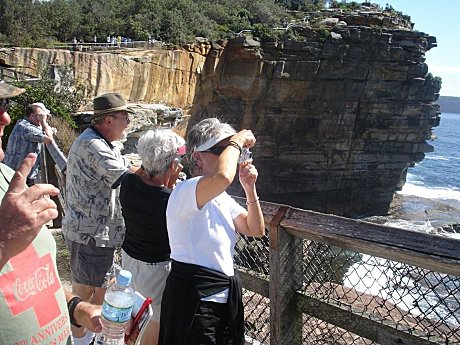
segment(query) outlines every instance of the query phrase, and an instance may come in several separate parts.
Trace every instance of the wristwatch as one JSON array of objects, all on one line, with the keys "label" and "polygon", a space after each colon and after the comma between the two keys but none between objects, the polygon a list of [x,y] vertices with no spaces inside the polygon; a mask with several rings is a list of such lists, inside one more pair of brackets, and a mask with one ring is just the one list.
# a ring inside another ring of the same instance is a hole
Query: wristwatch
[{"label": "wristwatch", "polygon": [[74,312],[77,305],[82,301],[80,297],[76,296],[71,299],[67,303],[70,321],[71,325],[75,326],[75,327],[79,328],[82,326],[75,321],[74,316]]}]

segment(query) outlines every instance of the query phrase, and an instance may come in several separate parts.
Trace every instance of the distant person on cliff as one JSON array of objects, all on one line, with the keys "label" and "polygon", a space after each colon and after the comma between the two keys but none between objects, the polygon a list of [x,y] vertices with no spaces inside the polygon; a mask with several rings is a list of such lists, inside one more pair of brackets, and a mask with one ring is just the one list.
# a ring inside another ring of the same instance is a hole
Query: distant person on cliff
[{"label": "distant person on cliff", "polygon": [[[243,130],[237,133],[230,125],[220,122],[217,118],[203,119],[188,132],[186,156],[193,177],[177,184],[170,196],[166,212],[168,233],[171,251],[172,267],[163,295],[159,344],[164,345],[227,344],[240,345],[244,344],[244,320],[241,281],[234,271],[234,248],[236,240],[236,232],[253,237],[263,236],[265,232],[264,220],[255,185],[258,173],[251,159],[239,164],[238,160],[243,148],[251,148],[257,141],[250,130]],[[239,169],[239,180],[245,192],[247,201],[247,211],[226,193],[236,174]]]},{"label": "distant person on cliff", "polygon": [[[26,185],[26,177],[32,169],[37,157],[33,154],[28,154],[15,172],[5,165],[0,163],[0,325],[0,343],[5,345],[20,344],[54,344],[59,345],[70,344],[70,322],[82,325],[97,333],[101,330],[100,307],[79,301],[77,297],[64,290],[61,284],[56,266],[56,245],[53,237],[44,224],[57,217],[58,213],[56,206],[49,196],[56,196],[60,191],[52,185],[44,184],[37,184],[28,189]],[[4,129],[11,121],[7,111],[9,98],[17,96],[26,90],[4,83],[0,83],[0,162],[4,158],[1,141]]]},{"label": "distant person on cliff", "polygon": [[31,186],[35,183],[39,173],[40,161],[40,157],[42,150],[42,144],[50,144],[53,140],[53,129],[48,125],[47,120],[50,115],[50,112],[43,103],[34,103],[27,106],[25,113],[25,117],[17,122],[12,131],[9,137],[4,160],[4,164],[8,165],[12,170],[17,170],[25,158],[30,153],[36,153],[38,157],[32,170],[27,178],[27,185]]},{"label": "distant person on cliff", "polygon": [[[73,143],[68,156],[67,165],[66,202],[67,206],[62,226],[62,231],[68,248],[70,252],[70,264],[72,280],[72,292],[80,297],[85,301],[90,301],[95,304],[102,304],[104,294],[106,289],[104,285],[106,275],[112,266],[115,248],[120,247],[124,239],[125,228],[119,201],[119,182],[129,170],[135,171],[121,155],[120,150],[112,142],[126,137],[126,130],[130,122],[130,115],[134,112],[129,109],[123,97],[117,93],[107,93],[94,98],[93,105],[94,111],[90,127],[85,130]],[[75,345],[80,338],[85,338],[85,329],[72,327]]]},{"label": "distant person on cliff", "polygon": [[153,299],[153,316],[141,340],[142,345],[156,345],[158,341],[159,326],[162,296],[165,284],[170,271],[170,250],[166,224],[166,206],[173,187],[182,168],[180,160],[185,153],[184,139],[169,129],[158,129],[154,131],[150,130],[139,139],[138,146],[138,152],[142,161],[142,167],[134,174],[127,174],[123,179],[120,192],[120,199],[122,211],[126,226],[125,238],[122,247],[122,266],[133,273],[132,287],[138,292]]}]

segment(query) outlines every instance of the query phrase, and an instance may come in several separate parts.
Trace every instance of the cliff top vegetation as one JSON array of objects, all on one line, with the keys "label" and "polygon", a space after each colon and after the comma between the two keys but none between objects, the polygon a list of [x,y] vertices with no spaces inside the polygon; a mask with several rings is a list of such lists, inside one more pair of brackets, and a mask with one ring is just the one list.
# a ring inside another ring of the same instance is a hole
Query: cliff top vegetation
[{"label": "cliff top vegetation", "polygon": [[44,47],[57,42],[70,42],[74,37],[83,42],[93,42],[95,37],[100,42],[105,42],[107,36],[121,36],[135,40],[146,40],[150,37],[168,43],[190,43],[198,36],[212,40],[231,37],[243,30],[249,30],[262,39],[288,33],[288,30],[273,30],[274,27],[283,28],[294,22],[307,22],[308,13],[323,11],[326,17],[333,8],[346,14],[367,7],[379,9],[385,13],[398,16],[410,22],[410,18],[388,6],[384,9],[380,9],[377,5],[371,6],[370,2],[363,3],[328,0],[171,0],[50,0],[46,1],[34,0],[0,0],[0,43],[9,44],[15,46]]}]

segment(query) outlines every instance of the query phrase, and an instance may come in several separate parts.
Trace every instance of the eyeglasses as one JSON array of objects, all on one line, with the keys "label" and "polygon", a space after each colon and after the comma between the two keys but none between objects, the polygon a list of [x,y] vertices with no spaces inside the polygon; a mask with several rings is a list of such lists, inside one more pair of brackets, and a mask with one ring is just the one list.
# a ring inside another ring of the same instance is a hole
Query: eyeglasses
[{"label": "eyeglasses", "polygon": [[123,113],[125,114],[120,115],[122,114],[112,115],[114,117],[122,117],[128,122],[130,122],[131,118],[129,113]]},{"label": "eyeglasses", "polygon": [[208,152],[218,156],[225,150],[227,146],[214,146],[202,152]]},{"label": "eyeglasses", "polygon": [[8,110],[9,104],[9,99],[7,98],[3,99],[1,99],[0,102],[0,108],[4,111],[2,112],[6,112]]}]

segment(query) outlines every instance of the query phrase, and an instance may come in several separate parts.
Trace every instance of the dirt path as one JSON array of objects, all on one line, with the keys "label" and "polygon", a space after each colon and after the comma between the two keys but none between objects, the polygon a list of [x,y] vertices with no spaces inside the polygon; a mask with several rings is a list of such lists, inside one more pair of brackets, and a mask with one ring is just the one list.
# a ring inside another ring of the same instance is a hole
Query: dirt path
[{"label": "dirt path", "polygon": [[63,286],[71,290],[70,261],[69,253],[66,247],[60,228],[55,229],[50,229],[55,239],[57,248],[57,252],[56,259],[58,272]]}]

